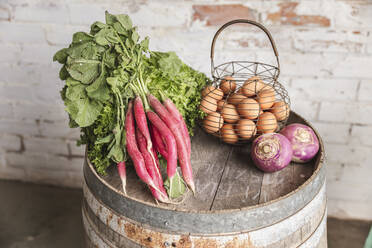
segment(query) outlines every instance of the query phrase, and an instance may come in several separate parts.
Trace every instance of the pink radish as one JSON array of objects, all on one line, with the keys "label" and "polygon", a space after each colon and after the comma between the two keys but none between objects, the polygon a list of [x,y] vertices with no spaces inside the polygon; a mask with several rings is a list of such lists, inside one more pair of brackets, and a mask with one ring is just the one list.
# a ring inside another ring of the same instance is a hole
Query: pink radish
[{"label": "pink radish", "polygon": [[151,186],[150,189],[152,193],[155,198],[156,199],[162,202],[169,202],[166,191],[165,190],[163,186],[163,182],[161,176],[159,178],[160,172],[159,173],[158,170],[156,163],[152,160],[152,156],[150,154],[147,150],[146,138],[145,137],[140,131],[137,125],[136,131],[136,135],[137,143],[142,154],[144,158],[147,171],[151,177],[159,188],[163,194],[161,194],[153,188]]},{"label": "pink radish", "polygon": [[[152,143],[150,134],[147,123],[146,115],[143,107],[143,103],[140,97],[138,96],[137,96],[134,101],[134,115],[136,122],[137,126],[144,137],[146,141],[147,146],[147,150],[150,155],[152,160],[153,160],[153,163],[156,163],[155,158],[152,153]],[[160,172],[158,176],[160,176],[161,178]]]},{"label": "pink radish", "polygon": [[124,194],[127,195],[126,190],[126,172],[125,161],[122,161],[118,163],[117,164],[118,173],[122,182],[122,186]]},{"label": "pink radish", "polygon": [[[188,155],[187,147],[182,134],[182,127],[180,121],[177,121],[174,117],[170,115],[166,108],[162,105],[158,99],[153,96],[154,95],[148,94],[148,100],[150,105],[165,123],[172,132],[176,141],[177,145],[177,150],[181,168],[184,179],[186,183],[195,194],[195,185],[193,180],[191,163],[190,162],[190,158]],[[159,132],[160,131],[158,127]]]},{"label": "pink radish", "polygon": [[164,101],[164,105],[170,114],[176,119],[181,122],[182,127],[182,131],[186,144],[188,152],[188,155],[191,156],[191,143],[189,134],[186,123],[185,122],[181,114],[178,110],[174,103],[168,98]]},{"label": "pink radish", "polygon": [[168,155],[167,149],[161,136],[159,133],[159,131],[152,125],[150,125],[151,136],[153,141],[153,145],[155,146],[157,151],[166,159],[167,159]]},{"label": "pink radish", "polygon": [[133,114],[133,104],[131,100],[128,105],[125,122],[126,140],[126,146],[128,153],[132,160],[134,165],[135,170],[140,179],[144,182],[151,187],[155,188],[157,191],[161,192],[154,182],[154,181],[147,172],[144,159],[141,153],[138,148],[135,135],[135,124]]},{"label": "pink radish", "polygon": [[170,180],[172,179],[176,172],[177,166],[177,158],[176,141],[172,133],[165,123],[160,119],[158,115],[151,111],[147,111],[147,116],[150,121],[152,124],[159,132],[164,138],[166,142],[168,150],[167,153],[168,153],[167,160],[167,174]]}]

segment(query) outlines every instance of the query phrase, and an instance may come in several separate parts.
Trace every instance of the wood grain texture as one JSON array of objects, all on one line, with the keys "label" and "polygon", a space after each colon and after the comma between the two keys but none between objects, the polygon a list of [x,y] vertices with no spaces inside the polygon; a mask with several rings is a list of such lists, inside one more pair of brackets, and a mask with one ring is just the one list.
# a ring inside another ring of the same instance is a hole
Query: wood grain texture
[{"label": "wood grain texture", "polygon": [[[160,204],[162,206],[175,210],[217,210],[239,208],[245,207],[267,202],[276,199],[289,193],[304,183],[312,174],[315,169],[315,161],[311,161],[305,164],[292,163],[283,170],[273,173],[264,173],[258,170],[254,165],[250,157],[250,145],[240,147],[227,145],[221,142],[216,138],[204,133],[201,128],[197,127],[192,142],[192,153],[191,158],[196,187],[196,194],[194,197],[190,191],[184,196],[187,200],[178,205]],[[127,187],[127,194],[145,202],[154,203],[153,198],[146,186],[138,179],[132,166],[128,166]],[[121,191],[121,182],[115,167],[113,166],[109,168],[107,176],[103,177],[108,184]],[[296,122],[303,123],[303,119],[291,113],[288,123],[292,123]],[[164,179],[166,177],[165,170],[163,170]]]},{"label": "wood grain texture", "polygon": [[234,209],[258,204],[261,188],[263,173],[254,166],[249,154],[250,148],[245,146],[246,147],[234,147],[228,161],[215,199],[211,210]]},{"label": "wood grain texture", "polygon": [[83,202],[83,217],[84,225],[88,242],[87,245],[92,244],[102,247],[168,247],[175,243],[172,247],[235,247],[285,248],[306,247],[326,247],[325,225],[326,215],[326,205],[325,184],[315,196],[311,202],[294,214],[278,222],[274,222],[267,226],[262,228],[257,228],[248,232],[240,232],[224,234],[220,233],[216,233],[207,235],[195,235],[188,233],[178,234],[176,233],[154,228],[148,223],[136,223],[132,220],[119,215],[103,204],[97,199],[93,195],[85,185],[83,186],[85,198]]}]

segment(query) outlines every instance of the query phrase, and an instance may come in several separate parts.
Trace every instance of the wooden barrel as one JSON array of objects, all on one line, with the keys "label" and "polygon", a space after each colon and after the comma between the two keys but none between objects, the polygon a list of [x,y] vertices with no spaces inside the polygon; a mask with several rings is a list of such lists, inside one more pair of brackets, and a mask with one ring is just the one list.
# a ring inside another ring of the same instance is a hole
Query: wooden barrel
[{"label": "wooden barrel", "polygon": [[[114,166],[109,171],[108,175],[104,177],[97,175],[92,164],[87,159],[84,168],[84,198],[82,211],[85,233],[86,247],[123,247],[127,248],[151,247],[206,248],[223,247],[228,248],[239,247],[243,248],[258,247],[286,248],[291,247],[327,247],[326,226],[326,208],[324,154],[324,147],[318,134],[321,146],[319,153],[313,160],[305,164],[292,163],[281,171],[273,173],[264,173],[255,168],[249,155],[250,146],[240,147],[226,145],[197,128],[192,141],[192,163],[197,191],[194,197],[189,191],[183,204],[176,205],[156,204],[148,190],[139,180],[132,169],[128,167],[127,196],[122,195],[121,182]],[[295,113],[291,113],[289,123],[300,123],[311,125]]]}]

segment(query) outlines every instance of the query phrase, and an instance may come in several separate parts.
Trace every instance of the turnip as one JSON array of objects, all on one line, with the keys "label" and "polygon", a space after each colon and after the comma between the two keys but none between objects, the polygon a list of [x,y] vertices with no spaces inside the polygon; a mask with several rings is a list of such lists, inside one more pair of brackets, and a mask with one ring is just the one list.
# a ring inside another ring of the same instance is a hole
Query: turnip
[{"label": "turnip", "polygon": [[291,144],[288,139],[284,136],[280,134],[276,133],[267,133],[269,134],[264,134],[258,137],[253,141],[251,151],[251,157],[255,165],[260,169],[265,172],[274,172],[282,169],[286,167],[290,163],[292,155],[292,149]]},{"label": "turnip", "polygon": [[314,131],[309,127],[305,125],[297,123],[294,123],[287,126],[279,132],[286,137],[290,142],[293,150],[292,161],[302,163],[308,162],[310,160],[316,155],[319,149],[319,142],[317,137]]}]

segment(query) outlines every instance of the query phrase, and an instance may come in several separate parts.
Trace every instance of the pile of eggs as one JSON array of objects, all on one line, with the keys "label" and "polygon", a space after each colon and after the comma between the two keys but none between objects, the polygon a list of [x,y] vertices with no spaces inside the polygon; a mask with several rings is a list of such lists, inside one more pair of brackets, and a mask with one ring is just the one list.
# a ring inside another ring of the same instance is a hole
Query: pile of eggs
[{"label": "pile of eggs", "polygon": [[203,121],[203,127],[206,132],[221,137],[224,142],[234,144],[250,140],[257,134],[270,133],[278,131],[279,127],[278,123],[286,121],[289,115],[289,106],[281,97],[271,84],[266,83],[258,76],[254,76],[244,81],[237,80],[230,76],[225,76],[220,82],[218,86],[209,85],[204,88],[202,92],[202,97],[200,108],[206,115]]}]

